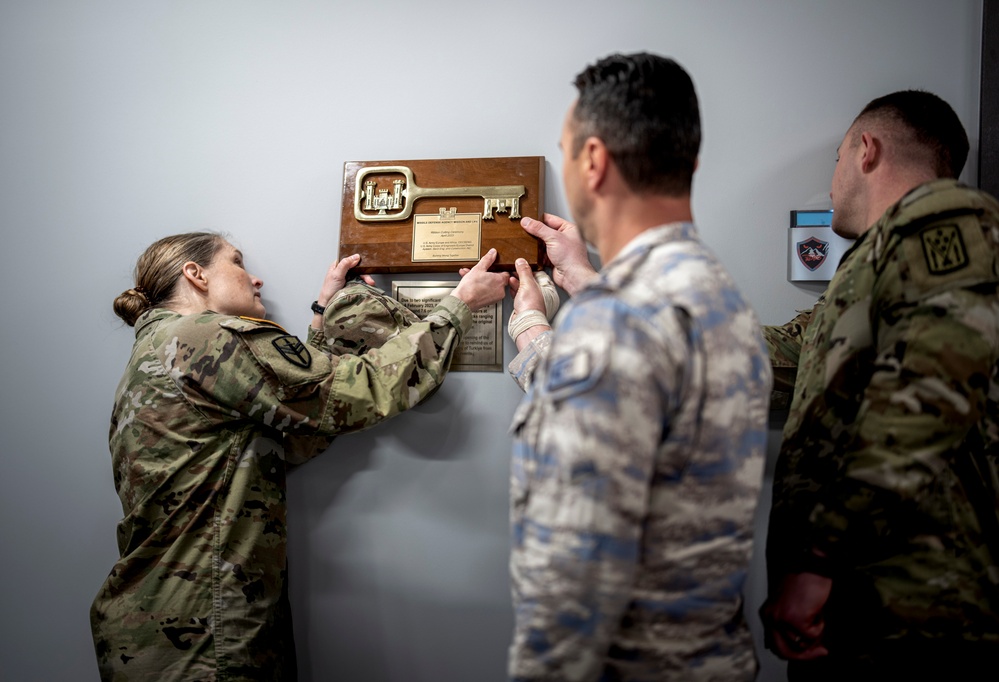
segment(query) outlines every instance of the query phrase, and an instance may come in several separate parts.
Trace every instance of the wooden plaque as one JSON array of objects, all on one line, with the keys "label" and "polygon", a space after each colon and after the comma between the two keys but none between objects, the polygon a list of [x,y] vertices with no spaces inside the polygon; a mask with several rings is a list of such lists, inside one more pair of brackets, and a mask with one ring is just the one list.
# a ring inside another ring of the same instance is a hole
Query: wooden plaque
[{"label": "wooden plaque", "polygon": [[492,158],[373,161],[351,161],[344,164],[339,257],[359,253],[362,257],[357,273],[455,272],[462,267],[470,267],[491,247],[499,253],[493,270],[513,270],[516,258],[525,258],[536,268],[540,268],[545,249],[541,241],[526,233],[520,226],[520,217],[540,218],[544,211],[544,156]]}]

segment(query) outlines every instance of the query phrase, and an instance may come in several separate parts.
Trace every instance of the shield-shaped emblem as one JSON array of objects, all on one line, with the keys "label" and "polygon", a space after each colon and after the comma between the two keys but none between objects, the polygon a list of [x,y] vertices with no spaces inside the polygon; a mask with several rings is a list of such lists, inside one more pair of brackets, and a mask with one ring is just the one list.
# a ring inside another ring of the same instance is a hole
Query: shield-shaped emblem
[{"label": "shield-shaped emblem", "polygon": [[808,270],[813,271],[820,267],[825,260],[829,249],[829,243],[812,236],[805,240],[797,243],[797,253],[800,261]]},{"label": "shield-shaped emblem", "polygon": [[273,340],[272,344],[285,359],[293,364],[303,368],[308,368],[311,364],[311,355],[304,345],[297,337],[290,335],[285,335]]}]

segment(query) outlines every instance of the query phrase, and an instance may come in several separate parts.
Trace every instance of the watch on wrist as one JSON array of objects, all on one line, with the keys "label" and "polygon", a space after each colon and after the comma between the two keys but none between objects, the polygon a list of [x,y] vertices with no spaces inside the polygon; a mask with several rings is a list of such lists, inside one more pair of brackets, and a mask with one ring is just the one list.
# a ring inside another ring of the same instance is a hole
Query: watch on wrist
[{"label": "watch on wrist", "polygon": [[312,302],[311,307],[313,312],[319,315],[323,315],[325,307],[319,304],[317,300]]}]

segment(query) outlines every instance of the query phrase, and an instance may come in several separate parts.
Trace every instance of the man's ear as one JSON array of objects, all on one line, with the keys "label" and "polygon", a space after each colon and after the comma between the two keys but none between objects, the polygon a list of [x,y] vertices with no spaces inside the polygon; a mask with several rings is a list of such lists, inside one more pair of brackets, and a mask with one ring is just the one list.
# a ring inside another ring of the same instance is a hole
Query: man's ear
[{"label": "man's ear", "polygon": [[868,173],[876,169],[881,162],[884,152],[882,141],[868,132],[862,132],[859,145],[861,154],[860,162],[862,172]]},{"label": "man's ear", "polygon": [[585,175],[587,188],[593,191],[599,189],[603,184],[606,177],[611,159],[609,151],[603,141],[596,137],[590,137],[585,141],[581,155],[585,162]]},{"label": "man's ear", "polygon": [[206,292],[208,288],[207,280],[205,276],[204,268],[192,261],[187,261],[182,267],[182,274],[187,281],[199,291]]}]

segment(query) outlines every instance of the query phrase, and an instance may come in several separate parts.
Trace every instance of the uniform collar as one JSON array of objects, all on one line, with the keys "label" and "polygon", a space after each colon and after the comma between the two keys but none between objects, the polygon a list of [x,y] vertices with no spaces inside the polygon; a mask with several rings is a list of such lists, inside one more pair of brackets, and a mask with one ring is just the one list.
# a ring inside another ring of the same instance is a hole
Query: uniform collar
[{"label": "uniform collar", "polygon": [[606,270],[617,267],[647,252],[654,247],[666,243],[680,241],[689,241],[697,239],[697,231],[694,223],[680,221],[666,224],[643,231],[626,244],[621,250],[602,270]]},{"label": "uniform collar", "polygon": [[[921,184],[911,189],[896,202],[889,207],[872,227],[873,230],[897,220],[899,216],[906,215],[914,216],[923,213],[924,206],[920,203],[932,196],[933,204],[930,210],[938,211],[953,207],[963,208],[966,204],[966,195],[960,191],[964,187],[955,179],[946,178],[931,181]],[[960,190],[953,194],[952,190]]]},{"label": "uniform collar", "polygon": [[180,314],[165,308],[152,308],[139,316],[134,326],[136,335],[151,324],[170,318],[177,318],[182,316]]},{"label": "uniform collar", "polygon": [[698,241],[696,226],[692,222],[678,221],[651,228],[642,232],[629,241],[613,259],[602,266],[597,277],[592,279],[584,289],[592,287],[601,288],[617,276],[626,275],[635,262],[644,258],[655,248],[666,243],[691,242]]}]

